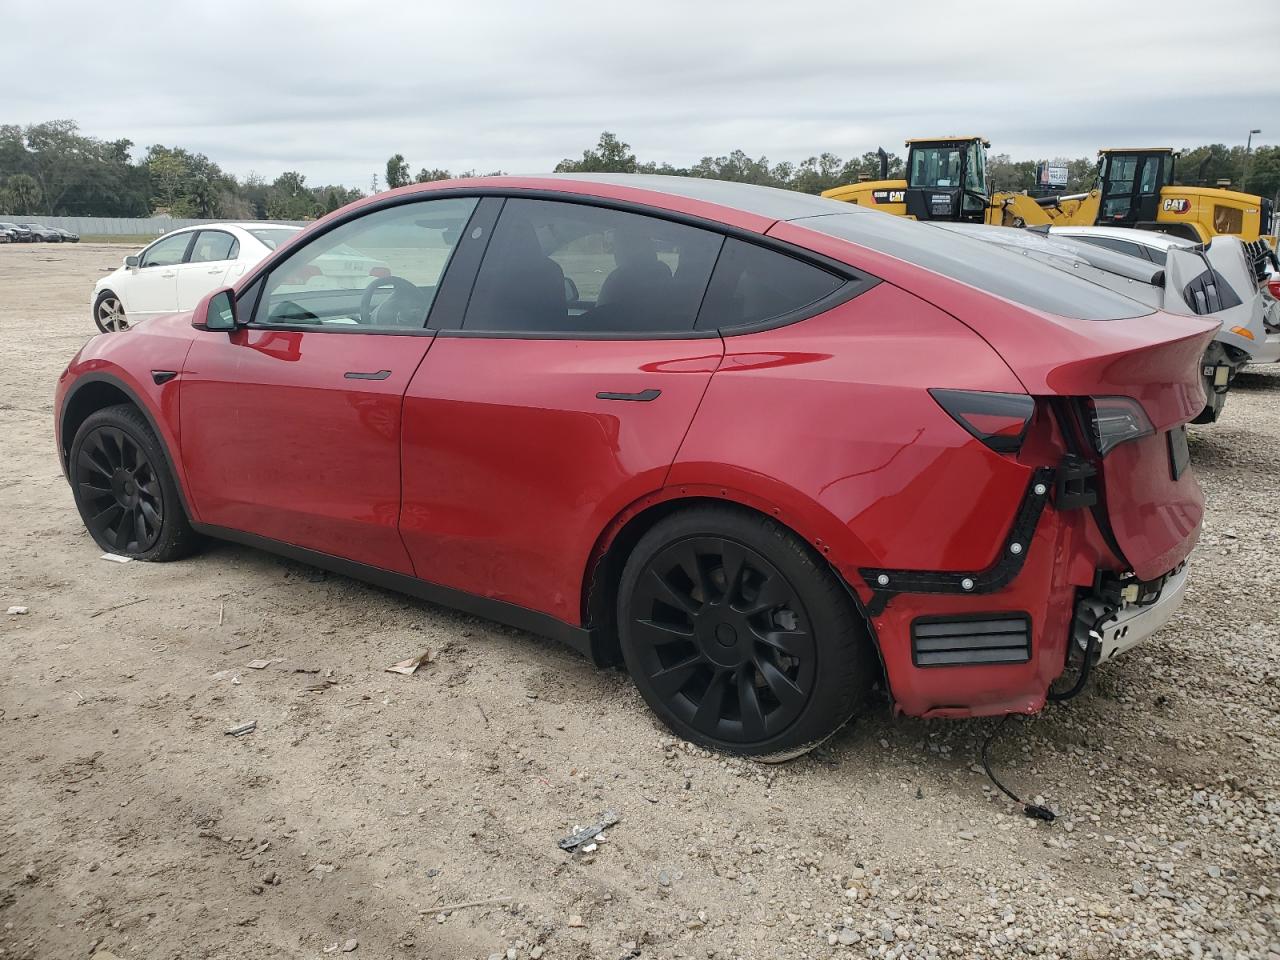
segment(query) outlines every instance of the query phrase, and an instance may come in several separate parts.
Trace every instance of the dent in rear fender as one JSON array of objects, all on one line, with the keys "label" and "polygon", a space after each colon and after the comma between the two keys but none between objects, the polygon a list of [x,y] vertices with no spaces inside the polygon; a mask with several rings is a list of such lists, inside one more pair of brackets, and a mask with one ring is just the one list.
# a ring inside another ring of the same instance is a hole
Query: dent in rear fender
[{"label": "dent in rear fender", "polygon": [[953,317],[888,284],[882,284],[827,313],[784,328],[726,339],[726,355],[710,384],[668,478],[668,486],[721,484],[780,507],[781,519],[815,544],[856,587],[858,567],[934,570],[984,569],[993,562],[1024,493],[1032,468],[990,451],[953,421],[926,392],[929,386],[1022,393],[1018,381],[991,348]]}]

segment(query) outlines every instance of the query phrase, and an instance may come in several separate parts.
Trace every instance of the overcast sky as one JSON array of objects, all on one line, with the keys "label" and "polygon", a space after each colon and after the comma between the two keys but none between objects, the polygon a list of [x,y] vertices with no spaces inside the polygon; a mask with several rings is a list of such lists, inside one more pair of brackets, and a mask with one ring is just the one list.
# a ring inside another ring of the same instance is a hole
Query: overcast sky
[{"label": "overcast sky", "polygon": [[1254,143],[1280,143],[1280,2],[1276,0],[1162,0],[1158,3],[900,0],[896,3],[631,0],[627,2],[320,0],[195,3],[185,0],[4,2],[0,57],[4,72],[0,123],[75,118],[85,133],[106,139],[129,137],[141,151],[156,142],[202,152],[236,175],[298,169],[312,182],[367,187],[393,152],[402,152],[412,167],[539,172],[595,143],[601,130],[613,130],[644,159],[684,165],[740,147],[754,156],[796,161],[827,150],[845,157],[882,146],[900,152],[905,137],[956,134],[985,134],[995,151],[1023,159],[1090,156],[1101,146],[1243,143],[1251,127],[1265,131]]}]

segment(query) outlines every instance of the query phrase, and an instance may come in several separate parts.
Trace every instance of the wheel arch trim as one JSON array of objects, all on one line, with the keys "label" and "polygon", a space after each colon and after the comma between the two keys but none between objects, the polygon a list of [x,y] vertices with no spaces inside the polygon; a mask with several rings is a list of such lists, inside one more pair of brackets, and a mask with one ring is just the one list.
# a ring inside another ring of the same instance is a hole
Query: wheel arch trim
[{"label": "wheel arch trim", "polygon": [[[67,391],[57,412],[57,423],[59,440],[58,449],[59,460],[65,477],[70,481],[69,457],[74,438],[66,429],[69,414],[73,408],[76,398],[89,386],[99,384],[111,387],[123,394],[131,404],[137,408],[145,419],[156,437],[177,489],[182,506],[189,520],[196,523],[200,517],[194,510],[186,488],[186,478],[180,464],[172,454],[168,433],[140,392],[116,374],[102,371],[92,371],[78,375]],[[86,417],[107,405],[98,405],[86,412]]]}]

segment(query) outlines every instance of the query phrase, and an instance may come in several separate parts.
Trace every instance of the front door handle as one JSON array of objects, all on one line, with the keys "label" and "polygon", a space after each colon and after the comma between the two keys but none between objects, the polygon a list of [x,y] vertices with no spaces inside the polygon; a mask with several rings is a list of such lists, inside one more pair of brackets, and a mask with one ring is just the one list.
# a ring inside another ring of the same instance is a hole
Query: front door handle
[{"label": "front door handle", "polygon": [[635,393],[602,391],[596,394],[597,399],[642,402],[647,402],[657,399],[661,393],[660,389],[650,388]]},{"label": "front door handle", "polygon": [[390,370],[384,369],[379,371],[369,372],[349,371],[344,374],[345,379],[362,380],[386,380],[391,374]]}]

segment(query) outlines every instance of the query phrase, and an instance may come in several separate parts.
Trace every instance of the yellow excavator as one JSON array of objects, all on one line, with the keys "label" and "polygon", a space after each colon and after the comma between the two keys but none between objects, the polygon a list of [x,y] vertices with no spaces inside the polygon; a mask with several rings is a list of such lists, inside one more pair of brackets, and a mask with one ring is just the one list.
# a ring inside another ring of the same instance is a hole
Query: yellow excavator
[{"label": "yellow excavator", "polygon": [[1255,245],[1260,240],[1273,250],[1276,246],[1274,206],[1269,199],[1220,188],[1173,185],[1174,169],[1178,153],[1170,148],[1117,148],[1100,150],[1096,186],[1086,193],[1035,198],[1023,193],[992,193],[988,187],[986,152],[990,142],[976,135],[907,140],[907,179],[887,180],[887,156],[881,151],[881,179],[837,187],[823,192],[824,196],[919,220],[963,221],[1008,226],[1064,226],[1103,225],[1154,230],[1205,243],[1216,235],[1228,234]]}]

